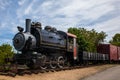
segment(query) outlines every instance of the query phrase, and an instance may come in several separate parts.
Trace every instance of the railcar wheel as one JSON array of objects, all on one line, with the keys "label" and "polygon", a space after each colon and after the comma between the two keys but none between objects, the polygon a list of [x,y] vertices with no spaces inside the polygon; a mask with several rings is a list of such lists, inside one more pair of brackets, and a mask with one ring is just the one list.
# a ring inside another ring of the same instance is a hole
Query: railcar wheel
[{"label": "railcar wheel", "polygon": [[50,68],[55,69],[57,67],[56,60],[55,58],[51,58],[50,61]]},{"label": "railcar wheel", "polygon": [[43,69],[47,69],[47,63],[46,65],[47,57],[44,55],[42,55],[42,58],[40,68]]},{"label": "railcar wheel", "polygon": [[57,62],[58,60],[57,64],[59,68],[63,68],[64,67],[64,63],[65,61],[63,57],[64,56],[59,56]]}]

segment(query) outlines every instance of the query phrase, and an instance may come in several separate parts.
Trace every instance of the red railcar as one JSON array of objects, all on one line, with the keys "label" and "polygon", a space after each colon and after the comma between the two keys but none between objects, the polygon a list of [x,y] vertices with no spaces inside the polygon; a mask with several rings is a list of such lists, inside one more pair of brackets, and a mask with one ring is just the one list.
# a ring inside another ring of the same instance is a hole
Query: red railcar
[{"label": "red railcar", "polygon": [[118,60],[120,60],[120,47],[118,47]]},{"label": "red railcar", "polygon": [[[116,46],[109,44],[99,44],[97,47],[97,52],[103,54],[109,54],[109,59],[112,61],[118,61],[120,57],[120,48]],[[119,56],[118,54],[119,52]]]}]

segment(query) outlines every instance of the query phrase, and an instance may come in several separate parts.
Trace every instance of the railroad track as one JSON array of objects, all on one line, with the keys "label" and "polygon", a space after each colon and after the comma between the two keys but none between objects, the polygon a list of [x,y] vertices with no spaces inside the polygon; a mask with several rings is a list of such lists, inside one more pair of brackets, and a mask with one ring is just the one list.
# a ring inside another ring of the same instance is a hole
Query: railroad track
[{"label": "railroad track", "polygon": [[99,66],[104,65],[102,64],[99,64],[95,65],[88,65],[84,66],[86,65],[80,66],[66,67],[62,68],[50,69],[43,69],[45,70],[37,69],[32,70],[28,69],[18,69],[18,71],[17,72],[9,71],[0,71],[0,75],[4,75],[14,77],[17,75],[21,75],[22,76],[26,74],[30,75],[33,74],[44,73],[51,72],[55,72],[68,70],[79,69],[88,67]]}]

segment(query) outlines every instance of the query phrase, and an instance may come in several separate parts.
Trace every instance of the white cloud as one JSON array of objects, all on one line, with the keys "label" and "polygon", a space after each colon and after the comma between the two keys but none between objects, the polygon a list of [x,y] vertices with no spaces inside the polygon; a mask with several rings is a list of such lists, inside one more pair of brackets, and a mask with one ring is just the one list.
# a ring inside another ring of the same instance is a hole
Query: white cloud
[{"label": "white cloud", "polygon": [[109,35],[108,36],[106,40],[108,41],[112,39],[112,38],[116,33],[120,33],[120,16],[115,18],[114,18],[110,20],[100,23],[95,24],[97,25],[92,26],[88,26],[87,29],[94,29],[98,31],[98,32],[102,31],[107,32],[105,33]]},{"label": "white cloud", "polygon": [[25,2],[27,0],[19,0],[18,3],[21,7]]},{"label": "white cloud", "polygon": [[0,0],[0,8],[1,10],[5,10],[7,7],[11,2],[10,0],[9,1],[7,0]]},{"label": "white cloud", "polygon": [[[89,10],[84,12],[83,15],[84,17],[82,18],[87,19],[95,20],[104,15],[108,13],[113,10],[114,10],[114,7],[112,5],[106,4],[105,5],[97,6]],[[109,7],[109,8],[108,9],[108,7]]]},{"label": "white cloud", "polygon": [[[106,31],[109,36],[107,37],[110,37],[117,32],[119,32],[120,18],[119,16],[118,18],[120,11],[120,5],[118,4],[120,1],[118,0],[99,0],[101,1],[95,0],[58,0],[60,1],[52,0],[46,0],[40,3],[39,0],[34,0],[30,2],[23,0],[22,0],[17,3],[20,5],[20,6],[17,11],[17,16],[19,20],[20,24],[24,24],[24,18],[25,20],[26,16],[32,18],[33,20],[37,20],[42,22],[44,26],[45,25],[51,25],[61,30],[67,31],[68,27],[72,27],[77,26],[82,24],[84,25],[88,24],[93,23],[93,25],[87,25],[91,27],[85,27],[90,29],[93,28],[97,30],[98,31]],[[117,14],[112,14],[115,13]],[[107,15],[108,17],[105,16]],[[14,28],[13,31],[15,30]],[[111,33],[112,31],[112,35]]]},{"label": "white cloud", "polygon": [[35,0],[33,0],[28,6],[25,10],[24,14],[27,15],[32,12],[33,9],[32,8],[35,4]]}]

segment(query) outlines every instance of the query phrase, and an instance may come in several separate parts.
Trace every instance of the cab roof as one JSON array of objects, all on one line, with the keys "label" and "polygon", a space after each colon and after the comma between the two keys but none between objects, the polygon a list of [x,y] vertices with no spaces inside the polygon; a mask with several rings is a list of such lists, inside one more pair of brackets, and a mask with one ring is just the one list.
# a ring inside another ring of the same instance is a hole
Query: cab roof
[{"label": "cab roof", "polygon": [[66,34],[69,36],[75,38],[77,38],[77,36],[73,34],[69,33]]}]

